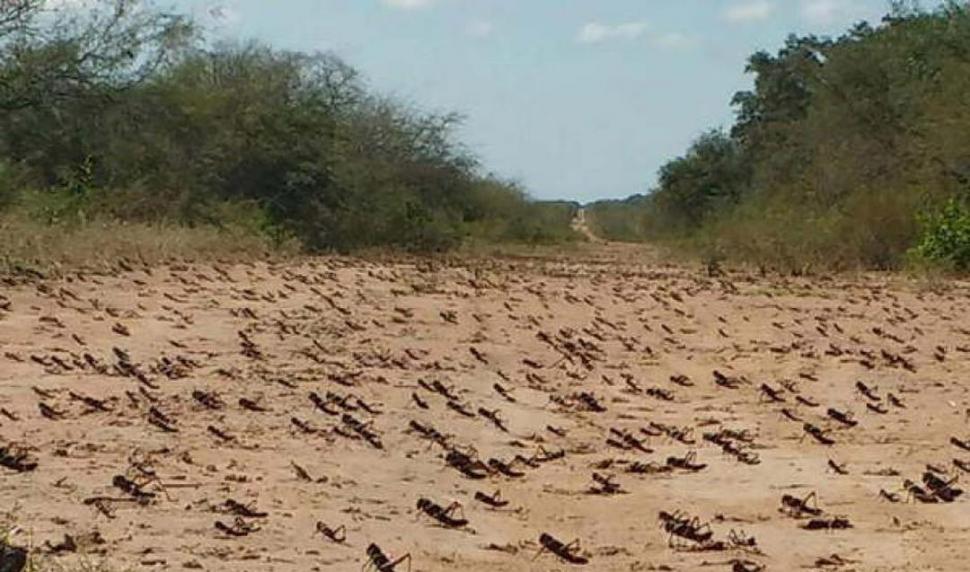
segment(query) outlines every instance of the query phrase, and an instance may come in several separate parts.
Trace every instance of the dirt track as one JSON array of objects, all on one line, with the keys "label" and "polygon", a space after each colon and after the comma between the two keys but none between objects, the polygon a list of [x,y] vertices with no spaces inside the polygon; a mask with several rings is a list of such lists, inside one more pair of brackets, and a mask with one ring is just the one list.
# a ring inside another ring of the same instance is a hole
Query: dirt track
[{"label": "dirt track", "polygon": [[[888,502],[878,492],[899,493],[906,477],[920,484],[928,463],[948,478],[962,475],[953,459],[970,462],[970,453],[950,441],[970,439],[970,305],[966,283],[936,293],[882,278],[770,279],[738,274],[712,279],[694,269],[636,263],[638,251],[623,249],[585,258],[493,260],[454,266],[327,259],[267,266],[180,265],[1,287],[0,336],[0,442],[28,447],[37,467],[20,472],[0,467],[0,504],[40,553],[71,535],[78,548],[47,557],[62,564],[106,561],[112,569],[299,570],[359,570],[371,541],[393,556],[411,553],[414,571],[557,570],[573,568],[547,553],[534,561],[542,531],[568,542],[580,537],[588,570],[730,570],[732,558],[766,564],[769,570],[814,569],[827,557],[834,570],[965,570],[970,556],[970,513],[966,494],[951,503]],[[759,550],[692,551],[670,548],[657,514],[679,510],[711,523],[715,540],[726,540],[732,528],[756,539]],[[815,491],[824,518],[847,517],[853,529],[805,530],[806,519],[780,512],[782,495],[804,496]],[[470,479],[444,461],[446,447],[481,460],[503,460],[525,476]],[[470,524],[456,530],[440,526],[414,508],[422,496],[444,505],[459,501]],[[259,529],[237,539],[215,528],[217,520],[240,533],[226,507],[229,498],[268,514],[241,520]],[[733,455],[703,437],[723,430],[746,431],[752,442],[728,438]],[[316,523],[346,527],[346,543],[337,545],[316,531]],[[594,475],[611,475],[619,494],[590,494]],[[668,457],[683,457],[692,450],[703,470],[668,469]],[[473,497],[498,489],[510,505],[495,511]],[[826,415],[828,408],[853,412],[858,425],[851,428]],[[803,431],[804,422],[819,427],[836,443],[825,446]],[[437,444],[409,428],[411,420],[444,434]],[[137,483],[133,494],[114,485],[116,475]],[[508,433],[480,413],[495,410]],[[453,392],[452,408],[433,382]],[[760,388],[763,383],[784,402],[772,402]],[[867,398],[856,389],[858,380],[875,391]],[[844,465],[844,476],[831,470],[828,460]]]}]

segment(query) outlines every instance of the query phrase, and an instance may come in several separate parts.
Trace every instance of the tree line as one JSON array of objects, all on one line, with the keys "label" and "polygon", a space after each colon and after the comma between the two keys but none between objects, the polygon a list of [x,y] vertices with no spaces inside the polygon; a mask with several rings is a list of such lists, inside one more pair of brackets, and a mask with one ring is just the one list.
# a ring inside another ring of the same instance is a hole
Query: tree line
[{"label": "tree line", "polygon": [[746,71],[754,77],[753,89],[735,94],[731,101],[737,116],[733,126],[701,134],[684,155],[664,164],[652,192],[622,201],[605,201],[589,206],[591,218],[600,233],[618,240],[659,240],[700,253],[712,261],[726,259],[754,263],[762,267],[801,272],[815,268],[854,268],[891,269],[926,261],[957,269],[970,270],[970,97],[970,8],[965,2],[949,2],[929,11],[897,1],[878,26],[860,22],[838,38],[792,35],[776,53],[760,51],[748,58]]},{"label": "tree line", "polygon": [[167,221],[188,226],[237,226],[280,243],[294,241],[311,252],[390,246],[425,252],[451,249],[467,240],[537,242],[571,241],[574,205],[533,202],[519,185],[489,174],[455,136],[461,116],[426,112],[372,90],[357,70],[333,54],[285,51],[255,42],[213,45],[191,18],[139,0],[91,0],[83,10],[41,0],[7,0],[0,4],[0,216],[30,217],[48,225],[69,227],[106,219],[137,222]]}]

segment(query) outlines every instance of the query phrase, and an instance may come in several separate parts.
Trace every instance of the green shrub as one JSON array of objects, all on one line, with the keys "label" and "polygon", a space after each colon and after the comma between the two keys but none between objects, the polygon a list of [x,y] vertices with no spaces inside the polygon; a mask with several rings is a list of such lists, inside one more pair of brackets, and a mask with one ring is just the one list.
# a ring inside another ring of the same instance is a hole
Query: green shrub
[{"label": "green shrub", "polygon": [[970,270],[970,202],[951,199],[936,213],[924,213],[918,217],[924,231],[914,251],[919,258],[960,271]]},{"label": "green shrub", "polygon": [[5,161],[0,160],[0,212],[11,205],[16,199],[22,184],[20,175],[15,168]]},{"label": "green shrub", "polygon": [[738,116],[729,132],[710,131],[697,139],[684,155],[662,166],[656,186],[646,197],[598,203],[588,208],[597,234],[620,240],[654,240],[692,249],[710,261],[732,260],[788,272],[858,268],[889,270],[901,268],[911,252],[913,258],[962,270],[970,268],[966,227],[970,196],[924,218],[914,216],[920,209],[966,192],[970,178],[970,58],[970,4],[947,1],[934,10],[903,9],[909,2],[898,2],[881,24],[858,24],[837,38],[791,35],[776,53],[761,51],[749,57],[746,69],[753,77],[753,89],[737,93],[732,101]]},{"label": "green shrub", "polygon": [[631,242],[643,241],[647,238],[646,233],[645,216],[649,211],[645,204],[648,199],[642,196],[635,196],[623,201],[609,200],[599,201],[586,207],[587,222],[593,234],[601,238],[612,241]]},{"label": "green shrub", "polygon": [[571,203],[546,201],[544,202],[534,202],[519,206],[516,212],[505,221],[504,231],[496,238],[500,241],[505,241],[529,244],[549,244],[575,241],[580,237],[571,229],[571,223],[577,210],[577,206]]},{"label": "green shrub", "polygon": [[[437,252],[455,248],[468,239],[550,242],[569,239],[569,209],[548,209],[535,205],[516,185],[485,175],[477,161],[456,139],[457,115],[428,113],[371,91],[355,70],[331,54],[291,52],[257,44],[214,45],[200,44],[171,52],[165,63],[123,89],[99,75],[79,84],[69,95],[0,112],[0,156],[19,167],[30,184],[14,184],[0,164],[0,206],[17,203],[16,212],[32,225],[94,228],[92,224],[132,223],[139,226],[241,231],[280,244],[296,240],[310,253],[386,247],[416,252]],[[125,6],[125,0],[97,0],[98,7]],[[46,36],[40,35],[32,49],[44,54]],[[8,61],[14,71],[20,71],[20,59]],[[39,189],[17,197],[19,188]],[[0,64],[8,52],[0,44]],[[161,23],[146,16],[146,25]]]}]

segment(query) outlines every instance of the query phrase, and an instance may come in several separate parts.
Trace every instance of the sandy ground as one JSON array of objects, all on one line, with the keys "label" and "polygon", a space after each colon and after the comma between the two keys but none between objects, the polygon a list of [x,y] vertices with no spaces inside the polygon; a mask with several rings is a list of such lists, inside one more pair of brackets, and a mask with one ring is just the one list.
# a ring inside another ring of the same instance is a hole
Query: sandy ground
[{"label": "sandy ground", "polygon": [[[970,287],[955,282],[935,291],[892,277],[766,278],[738,273],[712,278],[695,268],[656,264],[638,250],[601,247],[596,255],[484,260],[455,264],[320,259],[280,264],[131,266],[112,276],[74,275],[62,280],[7,283],[0,291],[0,443],[21,467],[0,469],[0,510],[21,528],[14,539],[64,567],[102,561],[112,570],[360,570],[371,542],[393,557],[410,553],[413,571],[558,570],[583,568],[537,550],[542,532],[566,543],[578,539],[589,570],[800,570],[966,570],[970,552],[970,513],[966,494],[946,503],[907,502],[904,478],[920,484],[929,464],[944,481],[959,477],[970,453],[950,441],[970,439]],[[783,494],[801,498],[815,492],[822,519],[847,518],[852,529],[805,530],[811,517],[781,511]],[[703,545],[665,533],[658,512],[681,512],[711,524],[712,540]],[[445,463],[448,450],[512,465],[514,477],[495,470],[476,480]],[[454,529],[415,508],[421,497],[443,506],[459,502],[469,523]],[[668,459],[693,452],[701,470],[669,469]],[[474,497],[499,491],[509,505],[495,510]],[[226,501],[230,499],[266,516],[236,518]],[[347,530],[343,544],[325,538],[316,525]],[[731,531],[756,539],[756,548],[731,545]],[[855,414],[850,427],[827,415],[828,408]],[[835,442],[825,446],[804,431],[807,422]],[[433,440],[412,429],[412,421],[441,433]],[[736,434],[717,445],[704,437],[727,430]],[[880,496],[880,490],[900,496],[897,504]],[[872,390],[867,398],[855,387],[858,380]]]}]

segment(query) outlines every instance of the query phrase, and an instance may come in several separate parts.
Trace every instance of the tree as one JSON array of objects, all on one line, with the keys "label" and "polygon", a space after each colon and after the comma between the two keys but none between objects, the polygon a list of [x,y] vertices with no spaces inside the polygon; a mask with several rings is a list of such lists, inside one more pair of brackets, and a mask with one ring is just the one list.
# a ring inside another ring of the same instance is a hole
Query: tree
[{"label": "tree", "polygon": [[753,91],[736,92],[731,103],[737,107],[737,121],[732,135],[744,140],[758,136],[754,131],[768,123],[798,121],[804,117],[811,99],[812,80],[824,63],[826,49],[832,45],[830,41],[813,36],[802,37],[790,36],[775,56],[761,50],[749,58],[745,71],[755,75],[755,87]]},{"label": "tree", "polygon": [[340,250],[389,245],[418,250],[440,250],[456,246],[471,233],[497,238],[532,241],[569,237],[570,208],[532,203],[516,185],[481,174],[478,162],[454,137],[460,115],[428,113],[369,91],[355,69],[332,54],[285,51],[254,43],[235,45],[192,42],[192,23],[134,0],[91,0],[96,5],[88,11],[47,11],[42,2],[29,2],[5,12],[6,32],[0,39],[0,121],[0,155],[30,179],[29,186],[46,191],[30,197],[51,202],[62,216],[47,219],[86,220],[93,216],[130,221],[171,221],[191,225],[233,225],[287,240],[295,236],[309,251]]},{"label": "tree", "polygon": [[184,16],[156,10],[149,2],[137,0],[97,0],[82,9],[65,4],[51,9],[44,0],[6,0],[0,4],[0,110],[12,111],[40,105],[53,105],[56,101],[89,93],[94,86],[106,90],[126,89],[145,80],[193,37],[193,26]]},{"label": "tree", "polygon": [[672,227],[698,228],[713,211],[729,208],[739,200],[746,188],[750,175],[741,147],[730,137],[719,129],[704,134],[693,143],[685,156],[669,162],[660,169],[658,189],[654,192],[653,203],[662,213]]}]

